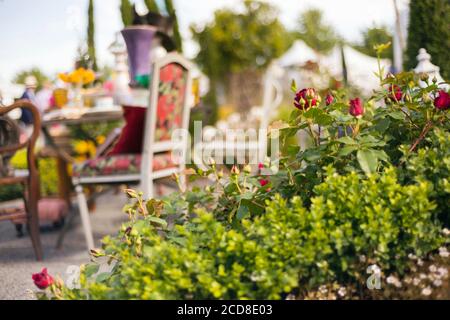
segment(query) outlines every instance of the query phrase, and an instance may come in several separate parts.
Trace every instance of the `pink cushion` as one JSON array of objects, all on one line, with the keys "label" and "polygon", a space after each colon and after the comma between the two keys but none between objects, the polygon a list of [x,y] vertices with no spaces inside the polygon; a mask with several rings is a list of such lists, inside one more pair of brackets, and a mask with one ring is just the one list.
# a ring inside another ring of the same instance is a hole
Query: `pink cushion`
[{"label": "pink cushion", "polygon": [[[40,223],[45,222],[57,222],[68,214],[68,207],[67,203],[63,199],[55,198],[43,198],[38,201],[38,205],[39,219]],[[16,224],[21,224],[27,221],[23,219],[17,219],[12,222]],[[20,209],[21,210],[25,211],[23,203]]]}]

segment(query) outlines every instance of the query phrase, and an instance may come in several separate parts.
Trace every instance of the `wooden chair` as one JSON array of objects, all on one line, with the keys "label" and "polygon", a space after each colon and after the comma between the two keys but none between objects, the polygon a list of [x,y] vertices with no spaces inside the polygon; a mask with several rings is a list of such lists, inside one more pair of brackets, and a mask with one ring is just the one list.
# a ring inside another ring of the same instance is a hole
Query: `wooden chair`
[{"label": "wooden chair", "polygon": [[[0,175],[0,185],[22,184],[24,188],[24,192],[23,196],[26,210],[16,210],[13,208],[6,208],[0,209],[0,221],[9,220],[26,220],[28,229],[37,260],[42,260],[43,257],[39,231],[38,201],[39,195],[39,175],[34,150],[35,144],[40,132],[41,122],[40,116],[37,108],[29,102],[22,100],[10,106],[4,107],[0,107],[0,117],[7,120],[6,114],[13,110],[21,108],[29,110],[33,117],[33,129],[30,137],[25,142],[13,141],[7,142],[0,138],[0,156],[5,155],[11,156],[18,150],[27,148],[27,159],[28,167],[27,174],[23,175],[13,174]],[[9,131],[13,130],[12,127]]]},{"label": "wooden chair", "polygon": [[[176,162],[171,155],[175,152],[186,155],[188,144],[187,135],[176,141],[172,141],[172,135],[177,133],[178,128],[183,132],[188,132],[189,117],[190,113],[189,101],[191,90],[191,63],[179,54],[175,53],[170,53],[153,64],[152,82],[150,86],[149,104],[146,114],[143,150],[142,154],[125,154],[97,157],[73,168],[74,176],[72,180],[76,190],[79,208],[88,249],[94,249],[94,242],[86,199],[82,186],[96,184],[112,184],[137,183],[145,198],[151,198],[153,194],[153,180],[170,176],[175,173],[182,173],[185,168],[185,161]],[[180,176],[180,180],[184,185],[184,177]]]}]

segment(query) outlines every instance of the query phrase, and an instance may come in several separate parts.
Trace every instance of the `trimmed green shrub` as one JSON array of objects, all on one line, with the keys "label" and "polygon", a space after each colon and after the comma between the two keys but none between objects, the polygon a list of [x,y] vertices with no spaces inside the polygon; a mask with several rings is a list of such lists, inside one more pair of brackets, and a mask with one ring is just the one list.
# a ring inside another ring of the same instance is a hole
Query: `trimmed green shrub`
[{"label": "trimmed green shrub", "polygon": [[431,198],[437,205],[436,213],[446,228],[450,226],[450,149],[450,134],[448,130],[439,129],[435,129],[427,140],[429,145],[418,150],[416,154],[410,154],[406,156],[406,169],[404,173],[404,180],[408,183],[414,183],[422,181],[428,181],[432,184],[433,188],[430,194]]},{"label": "trimmed green shrub", "polygon": [[367,264],[376,264],[385,271],[403,270],[409,253],[420,256],[438,247],[443,241],[439,232],[440,228],[431,217],[435,205],[428,200],[429,185],[425,183],[401,187],[392,168],[380,177],[373,175],[364,180],[355,173],[345,176],[330,173],[329,178],[316,188],[317,197],[313,198],[310,210],[305,209],[300,198],[295,196],[290,202],[279,196],[268,202],[266,212],[252,221],[244,219],[238,228],[231,229],[203,210],[197,210],[198,216],[189,224],[177,225],[169,231],[164,221],[155,216],[148,216],[125,225],[117,237],[104,239],[104,251],[95,252],[95,256],[105,256],[114,261],[112,273],[95,274],[100,267],[95,264],[86,265],[82,278],[82,289],[69,290],[63,289],[65,298],[114,299],[280,299],[293,292],[315,288],[322,284],[334,281],[364,285]]}]

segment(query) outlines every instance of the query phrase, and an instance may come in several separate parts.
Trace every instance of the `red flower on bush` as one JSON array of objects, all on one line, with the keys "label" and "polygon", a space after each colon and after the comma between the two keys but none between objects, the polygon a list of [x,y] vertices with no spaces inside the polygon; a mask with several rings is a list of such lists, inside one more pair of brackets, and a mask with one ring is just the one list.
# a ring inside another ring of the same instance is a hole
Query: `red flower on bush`
[{"label": "red flower on bush", "polygon": [[260,179],[259,182],[261,186],[262,187],[266,186],[269,182],[269,180],[265,179]]},{"label": "red flower on bush", "polygon": [[54,281],[52,277],[47,273],[47,268],[43,268],[41,272],[39,273],[33,274],[32,277],[33,280],[35,285],[40,289],[45,289],[51,285],[52,285]]},{"label": "red flower on bush", "polygon": [[446,110],[450,108],[450,94],[443,90],[440,90],[437,97],[436,97],[434,101],[434,105],[437,109],[442,110]]},{"label": "red flower on bush", "polygon": [[327,106],[331,105],[333,103],[334,99],[333,94],[332,96],[329,92],[326,97],[326,100],[325,101]]},{"label": "red flower on bush", "polygon": [[318,100],[318,96],[315,89],[313,88],[306,88],[297,92],[294,101],[294,106],[299,109],[302,110],[307,110],[310,106],[312,107],[317,105],[319,101]]},{"label": "red flower on bush", "polygon": [[390,98],[397,101],[400,101],[402,98],[403,93],[401,89],[398,85],[390,85],[389,88]]},{"label": "red flower on bush", "polygon": [[352,116],[357,117],[362,116],[364,112],[364,108],[362,102],[360,98],[356,98],[352,100],[350,100],[350,103],[349,112]]}]

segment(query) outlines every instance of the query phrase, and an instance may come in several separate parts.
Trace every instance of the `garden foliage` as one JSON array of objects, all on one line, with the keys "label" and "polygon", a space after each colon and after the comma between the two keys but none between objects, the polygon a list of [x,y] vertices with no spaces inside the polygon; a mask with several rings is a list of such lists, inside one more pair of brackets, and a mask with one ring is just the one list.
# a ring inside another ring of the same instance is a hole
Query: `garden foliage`
[{"label": "garden foliage", "polygon": [[[228,177],[212,162],[209,171],[191,170],[190,180],[207,176],[214,182],[205,188],[176,193],[161,200],[145,200],[137,191],[125,190],[131,199],[124,209],[131,219],[122,228],[117,236],[104,238],[102,249],[93,251],[93,263],[83,266],[80,288],[70,289],[56,281],[47,297],[73,299],[78,298],[101,299],[243,299],[282,299],[288,296],[307,297],[318,288],[342,284],[356,289],[360,298],[369,296],[366,285],[368,267],[379,269],[383,275],[395,274],[402,278],[411,271],[410,257],[425,258],[436,251],[447,253],[448,230],[443,228],[448,222],[448,196],[449,150],[448,111],[450,107],[450,96],[424,75],[405,73],[393,76],[380,69],[377,73],[382,87],[367,101],[348,96],[346,91],[333,91],[323,98],[312,88],[295,90],[294,107],[288,122],[275,122],[271,127],[281,130],[282,139],[287,141],[301,130],[310,136],[311,146],[302,149],[296,145],[288,145],[280,161],[280,169],[277,174],[267,175],[273,164],[268,162],[259,165],[259,173],[255,175],[249,166],[233,167]],[[110,266],[110,271],[100,272],[100,265]],[[387,46],[378,46],[378,54]]]}]

